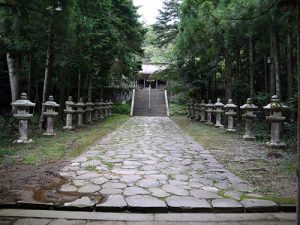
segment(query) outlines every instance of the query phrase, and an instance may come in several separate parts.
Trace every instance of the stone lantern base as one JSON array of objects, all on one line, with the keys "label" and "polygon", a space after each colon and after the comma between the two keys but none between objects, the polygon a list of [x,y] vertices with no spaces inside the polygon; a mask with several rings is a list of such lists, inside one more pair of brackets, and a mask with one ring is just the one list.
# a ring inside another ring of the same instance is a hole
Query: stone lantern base
[{"label": "stone lantern base", "polygon": [[266,145],[266,147],[271,148],[283,149],[287,147],[287,145],[286,144],[281,142],[279,143],[271,142],[267,142]]},{"label": "stone lantern base", "polygon": [[16,140],[12,142],[15,144],[28,144],[33,143],[35,142],[31,139],[26,139],[28,140]]},{"label": "stone lantern base", "polygon": [[243,140],[248,141],[255,141],[256,139],[256,137],[251,135],[243,135],[242,139],[243,137]]},{"label": "stone lantern base", "polygon": [[54,132],[45,132],[41,135],[46,136],[56,136],[56,133]]},{"label": "stone lantern base", "polygon": [[236,129],[228,129],[230,128],[226,129],[226,131],[231,132],[236,132]]},{"label": "stone lantern base", "polygon": [[65,126],[62,128],[65,130],[75,130],[75,127],[71,126],[73,127]]}]

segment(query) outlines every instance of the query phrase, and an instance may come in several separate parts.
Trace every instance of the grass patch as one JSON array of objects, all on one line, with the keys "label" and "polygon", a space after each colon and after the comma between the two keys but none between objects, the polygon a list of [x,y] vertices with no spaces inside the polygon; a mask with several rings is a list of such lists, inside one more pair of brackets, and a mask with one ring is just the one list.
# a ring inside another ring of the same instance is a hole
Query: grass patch
[{"label": "grass patch", "polygon": [[85,170],[90,171],[95,171],[96,170],[96,166],[90,165],[89,165],[85,167]]},{"label": "grass patch", "polygon": [[77,157],[100,138],[110,133],[126,122],[130,117],[126,115],[120,115],[116,114],[102,121],[97,122],[89,126],[84,127],[74,131],[66,131],[56,127],[56,137],[46,137],[39,135],[36,130],[30,132],[29,137],[33,139],[34,143],[26,145],[16,145],[11,143],[17,136],[6,137],[0,141],[0,163],[14,163],[16,162],[33,165],[40,164],[44,162],[54,161]]}]

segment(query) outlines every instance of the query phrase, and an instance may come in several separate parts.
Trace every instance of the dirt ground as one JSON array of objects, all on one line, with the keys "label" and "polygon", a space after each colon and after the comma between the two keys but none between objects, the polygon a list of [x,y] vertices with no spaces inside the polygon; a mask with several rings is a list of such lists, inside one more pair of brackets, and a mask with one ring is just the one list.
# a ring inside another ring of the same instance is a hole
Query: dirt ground
[{"label": "dirt ground", "polygon": [[4,204],[13,203],[19,200],[23,200],[24,190],[33,188],[41,186],[46,186],[50,182],[57,177],[56,175],[60,168],[61,168],[67,164],[67,161],[60,161],[56,162],[51,162],[36,166],[32,165],[19,165],[5,164],[0,166],[0,175],[1,179],[0,188],[0,204]]}]

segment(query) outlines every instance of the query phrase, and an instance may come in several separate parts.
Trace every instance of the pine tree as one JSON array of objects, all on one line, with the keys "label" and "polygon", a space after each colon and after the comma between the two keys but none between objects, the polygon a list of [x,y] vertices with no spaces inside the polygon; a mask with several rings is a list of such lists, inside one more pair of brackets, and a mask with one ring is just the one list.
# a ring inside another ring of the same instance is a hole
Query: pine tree
[{"label": "pine tree", "polygon": [[156,44],[161,47],[162,46],[166,45],[171,42],[174,42],[176,37],[178,33],[179,11],[179,7],[180,5],[178,0],[164,0],[163,5],[163,9],[159,11],[159,15],[157,18],[157,22],[153,25],[154,31],[155,31],[157,35]]}]

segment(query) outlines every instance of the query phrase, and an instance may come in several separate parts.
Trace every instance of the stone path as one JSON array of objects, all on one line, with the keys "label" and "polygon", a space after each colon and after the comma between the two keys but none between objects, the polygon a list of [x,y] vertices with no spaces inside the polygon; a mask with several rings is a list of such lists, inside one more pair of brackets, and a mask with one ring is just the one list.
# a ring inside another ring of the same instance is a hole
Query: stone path
[{"label": "stone path", "polygon": [[[107,201],[96,206],[92,199],[85,197],[70,203],[66,203],[65,207],[84,207],[104,211],[123,210],[161,212],[171,211],[190,212],[268,212],[291,209],[287,207],[282,207],[271,201],[255,199],[262,196],[254,195],[252,187],[219,164],[211,154],[191,138],[185,135],[175,123],[166,117],[133,117],[127,123],[110,135],[100,141],[62,170],[60,174],[71,178],[69,183],[62,186],[61,191],[77,191],[85,193],[100,193],[108,196]],[[246,196],[246,200],[242,200]]]}]

